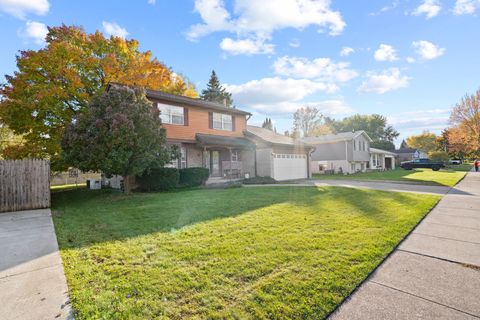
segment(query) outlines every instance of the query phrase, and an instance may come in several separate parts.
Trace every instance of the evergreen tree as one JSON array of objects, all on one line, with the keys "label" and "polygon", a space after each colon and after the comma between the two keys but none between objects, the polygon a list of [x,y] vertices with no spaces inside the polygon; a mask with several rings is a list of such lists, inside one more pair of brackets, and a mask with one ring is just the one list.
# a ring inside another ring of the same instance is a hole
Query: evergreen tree
[{"label": "evergreen tree", "polygon": [[224,105],[228,107],[232,107],[233,101],[231,97],[231,93],[227,92],[225,88],[221,85],[219,80],[214,70],[213,69],[209,81],[207,85],[207,89],[202,90],[201,99],[206,101],[215,102]]},{"label": "evergreen tree", "polygon": [[404,149],[402,148],[408,148],[408,146],[405,140],[402,140],[402,142],[400,146],[400,148]]},{"label": "evergreen tree", "polygon": [[262,125],[262,129],[263,128],[273,131],[273,127],[272,123],[271,118],[266,118],[263,123]]}]

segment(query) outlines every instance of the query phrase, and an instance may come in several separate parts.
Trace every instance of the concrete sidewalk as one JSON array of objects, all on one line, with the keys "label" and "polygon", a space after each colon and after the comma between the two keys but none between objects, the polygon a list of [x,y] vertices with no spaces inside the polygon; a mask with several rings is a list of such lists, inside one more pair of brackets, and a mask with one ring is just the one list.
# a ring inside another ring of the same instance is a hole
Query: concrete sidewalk
[{"label": "concrete sidewalk", "polygon": [[330,318],[335,320],[344,319],[480,319],[480,174],[470,172],[456,187],[451,190],[381,266],[365,281],[351,297],[344,302]]},{"label": "concrete sidewalk", "polygon": [[44,209],[0,214],[0,319],[4,320],[17,319],[72,319],[67,286],[62,265],[50,210]]}]

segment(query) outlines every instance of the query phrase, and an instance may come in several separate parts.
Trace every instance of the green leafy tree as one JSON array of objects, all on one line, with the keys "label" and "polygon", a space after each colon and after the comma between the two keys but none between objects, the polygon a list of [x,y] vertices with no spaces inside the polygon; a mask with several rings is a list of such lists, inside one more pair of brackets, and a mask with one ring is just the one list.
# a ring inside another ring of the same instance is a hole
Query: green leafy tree
[{"label": "green leafy tree", "polygon": [[450,157],[448,153],[444,151],[431,151],[428,153],[429,159],[431,159],[432,161],[436,161],[447,162],[450,158]]},{"label": "green leafy tree", "polygon": [[413,135],[407,138],[406,141],[408,145],[412,148],[414,148],[427,153],[437,150],[438,147],[437,142],[437,136],[433,133],[427,132],[429,131],[425,131],[418,135]]},{"label": "green leafy tree", "polygon": [[99,31],[89,35],[80,27],[63,25],[59,27],[50,27],[46,40],[46,46],[39,50],[21,51],[17,57],[17,71],[12,75],[6,75],[6,83],[0,86],[0,121],[7,125],[14,133],[23,137],[25,143],[18,146],[16,150],[10,150],[12,155],[20,158],[28,156],[49,158],[55,171],[62,168],[60,141],[66,126],[86,109],[91,98],[105,90],[107,83],[116,82],[191,96],[197,96],[193,87],[179,75],[172,72],[169,68],[152,56],[150,51],[140,52],[138,40],[127,40],[117,37],[105,38]]},{"label": "green leafy tree", "polygon": [[387,118],[381,115],[376,114],[370,115],[361,115],[357,114],[343,119],[344,120],[336,120],[328,118],[326,122],[335,132],[343,132],[364,130],[374,142],[370,145],[373,147],[390,150],[394,150],[395,147],[393,142],[400,134],[390,125],[388,125]]},{"label": "green leafy tree", "polygon": [[213,69],[206,89],[202,91],[201,95],[201,99],[212,102],[215,102],[224,105],[228,107],[232,107],[233,103],[232,97],[231,93],[227,92],[225,88],[221,85],[219,80],[214,70]]},{"label": "green leafy tree", "polygon": [[12,151],[18,150],[16,149],[23,144],[23,139],[20,135],[15,135],[13,131],[8,128],[7,126],[0,124],[0,159],[16,158]]},{"label": "green leafy tree", "polygon": [[112,86],[108,91],[94,98],[86,111],[67,127],[62,142],[65,162],[69,165],[78,168],[83,171],[91,171],[102,172],[108,176],[115,175],[123,175],[125,191],[129,192],[132,186],[132,177],[140,175],[151,168],[162,166],[178,156],[178,150],[172,150],[167,147],[165,129],[161,127],[159,112],[146,97],[143,90],[117,86]]}]

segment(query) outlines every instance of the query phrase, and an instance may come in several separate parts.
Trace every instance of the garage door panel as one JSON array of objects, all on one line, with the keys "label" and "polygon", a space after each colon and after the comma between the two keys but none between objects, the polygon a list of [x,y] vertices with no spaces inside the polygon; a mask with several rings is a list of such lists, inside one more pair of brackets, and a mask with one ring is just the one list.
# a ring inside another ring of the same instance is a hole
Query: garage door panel
[{"label": "garage door panel", "polygon": [[273,160],[273,165],[274,179],[281,181],[283,180],[304,179],[308,177],[307,164],[307,159],[305,154],[275,154]]}]

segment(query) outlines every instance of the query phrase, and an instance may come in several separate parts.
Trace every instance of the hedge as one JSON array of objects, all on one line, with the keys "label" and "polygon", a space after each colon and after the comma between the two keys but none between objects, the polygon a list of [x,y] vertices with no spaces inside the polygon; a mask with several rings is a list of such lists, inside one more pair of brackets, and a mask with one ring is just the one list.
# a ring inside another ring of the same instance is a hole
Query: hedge
[{"label": "hedge", "polygon": [[253,177],[246,179],[242,180],[243,184],[274,184],[278,182],[274,179],[268,176],[260,177],[262,176],[256,176],[258,177]]},{"label": "hedge", "polygon": [[193,187],[204,185],[207,180],[209,176],[209,171],[207,168],[197,167],[194,167],[190,168],[179,169],[180,179],[180,183],[182,186]]},{"label": "hedge", "polygon": [[155,191],[167,191],[175,189],[179,186],[179,176],[180,178],[179,170],[175,168],[155,168],[146,173],[139,177],[137,177],[138,187],[139,191],[148,191],[146,192]]}]

